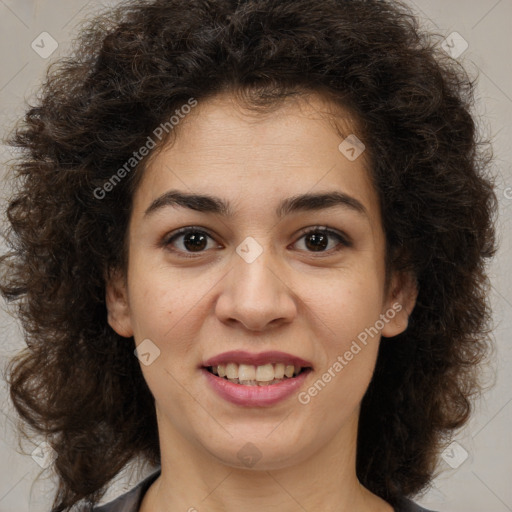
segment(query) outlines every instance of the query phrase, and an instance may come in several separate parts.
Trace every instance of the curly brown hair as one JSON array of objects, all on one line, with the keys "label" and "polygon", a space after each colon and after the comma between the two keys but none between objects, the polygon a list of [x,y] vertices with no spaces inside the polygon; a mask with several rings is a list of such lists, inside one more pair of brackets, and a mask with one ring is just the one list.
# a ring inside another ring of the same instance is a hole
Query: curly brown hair
[{"label": "curly brown hair", "polygon": [[[481,389],[479,369],[492,347],[485,261],[495,253],[494,218],[497,206],[489,170],[490,151],[476,130],[473,109],[475,80],[439,49],[439,36],[423,33],[409,8],[400,2],[369,0],[132,0],[111,8],[84,24],[69,56],[51,64],[36,105],[31,105],[7,141],[22,151],[11,167],[14,190],[7,208],[9,252],[1,256],[1,290],[4,297],[16,304],[28,347],[12,360],[8,369],[11,396],[18,413],[31,430],[48,440],[58,455],[54,466],[60,480],[53,511],[61,512],[82,501],[96,504],[115,475],[136,456],[158,465],[159,447],[154,402],[131,346],[108,326],[104,285],[111,270],[126,268],[124,248],[133,192],[149,159],[145,158],[100,200],[96,193],[146,140],[149,135],[191,97],[200,101],[224,91],[240,94],[254,108],[271,108],[285,97],[307,91],[321,93],[357,115],[372,166],[373,180],[380,199],[390,268],[414,272],[420,292],[406,332],[381,344],[376,369],[361,407],[357,455],[357,476],[363,485],[393,505],[403,495],[415,495],[433,479],[439,447],[468,420],[473,399]],[[167,141],[165,136],[150,154],[155,154]]]}]

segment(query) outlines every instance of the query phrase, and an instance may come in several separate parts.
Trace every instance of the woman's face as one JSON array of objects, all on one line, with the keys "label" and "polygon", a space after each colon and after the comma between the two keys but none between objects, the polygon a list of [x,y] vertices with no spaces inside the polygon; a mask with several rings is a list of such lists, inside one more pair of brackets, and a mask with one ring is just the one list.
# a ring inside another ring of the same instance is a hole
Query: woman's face
[{"label": "woman's face", "polygon": [[[388,292],[385,288],[385,241],[376,193],[368,176],[366,154],[349,139],[345,143],[324,115],[329,105],[313,95],[308,102],[288,101],[270,114],[247,113],[230,96],[224,95],[198,104],[181,123],[175,142],[151,161],[134,195],[129,234],[127,277],[110,280],[107,292],[110,325],[122,336],[133,336],[139,348],[142,372],[155,399],[161,438],[197,454],[237,467],[257,459],[258,468],[269,469],[290,466],[335,445],[355,444],[359,406],[374,371],[380,336],[393,336],[405,330],[415,293],[393,275]],[[248,352],[224,356],[225,371],[240,371],[248,384],[235,384],[206,370],[209,360],[230,351]],[[296,377],[276,384],[251,386],[255,380],[282,376],[282,368],[299,362],[308,369]],[[348,115],[339,122],[346,137],[357,131]],[[193,228],[187,233],[177,234],[182,228]]]}]

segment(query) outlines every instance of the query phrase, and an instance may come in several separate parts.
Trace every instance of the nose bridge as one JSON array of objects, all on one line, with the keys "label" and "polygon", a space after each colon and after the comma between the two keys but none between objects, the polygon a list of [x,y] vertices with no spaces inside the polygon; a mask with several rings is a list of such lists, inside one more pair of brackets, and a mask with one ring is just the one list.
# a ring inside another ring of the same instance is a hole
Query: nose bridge
[{"label": "nose bridge", "polygon": [[257,298],[267,298],[276,295],[276,280],[275,273],[271,271],[273,259],[268,249],[252,260],[246,260],[244,257],[234,258],[235,291],[248,299],[252,297]]},{"label": "nose bridge", "polygon": [[249,237],[237,247],[233,260],[232,269],[228,276],[217,304],[217,313],[223,321],[237,321],[252,329],[263,329],[266,325],[279,319],[283,321],[290,321],[296,313],[295,303],[288,287],[280,276],[284,277],[273,251],[268,248],[264,248],[257,242]]}]

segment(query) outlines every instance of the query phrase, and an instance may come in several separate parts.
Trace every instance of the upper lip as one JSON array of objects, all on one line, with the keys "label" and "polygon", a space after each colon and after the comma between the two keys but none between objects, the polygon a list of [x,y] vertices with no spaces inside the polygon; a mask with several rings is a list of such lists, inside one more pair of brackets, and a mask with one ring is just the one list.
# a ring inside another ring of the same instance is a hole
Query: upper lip
[{"label": "upper lip", "polygon": [[207,367],[230,363],[245,364],[259,366],[267,364],[278,363],[288,364],[305,368],[312,368],[312,363],[294,355],[278,351],[269,351],[258,353],[252,353],[244,351],[229,351],[217,355],[203,362],[201,366]]}]

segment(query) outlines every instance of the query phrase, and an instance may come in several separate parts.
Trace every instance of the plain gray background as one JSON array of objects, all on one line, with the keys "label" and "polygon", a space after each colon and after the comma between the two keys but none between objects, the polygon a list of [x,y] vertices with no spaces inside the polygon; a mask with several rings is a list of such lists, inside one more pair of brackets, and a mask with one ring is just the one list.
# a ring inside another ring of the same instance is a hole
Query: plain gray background
[{"label": "plain gray background", "polygon": [[[456,436],[439,461],[440,474],[429,491],[416,499],[421,505],[443,512],[512,512],[512,353],[510,339],[512,324],[512,242],[510,217],[512,213],[512,71],[511,42],[512,0],[416,0],[408,2],[426,26],[447,38],[446,49],[463,62],[472,75],[479,75],[477,95],[481,129],[493,139],[500,213],[498,225],[500,245],[499,253],[490,270],[497,350],[495,366],[488,371],[489,375],[496,374],[494,386],[485,394],[468,426]],[[3,135],[23,112],[25,101],[35,93],[48,63],[65,54],[76,31],[76,23],[102,6],[117,3],[80,0],[0,0],[0,122]],[[51,471],[42,469],[31,456],[22,454],[17,448],[14,413],[7,397],[5,382],[0,381],[0,512],[48,512],[54,487]],[[15,321],[6,313],[0,310],[0,360],[1,366],[23,346],[21,332]],[[134,483],[151,469],[129,471],[120,478],[109,494],[113,496]],[[2,163],[12,154],[7,148],[1,147]],[[44,54],[51,51],[53,45],[59,45],[51,56]],[[6,185],[1,187],[4,206]]]}]

